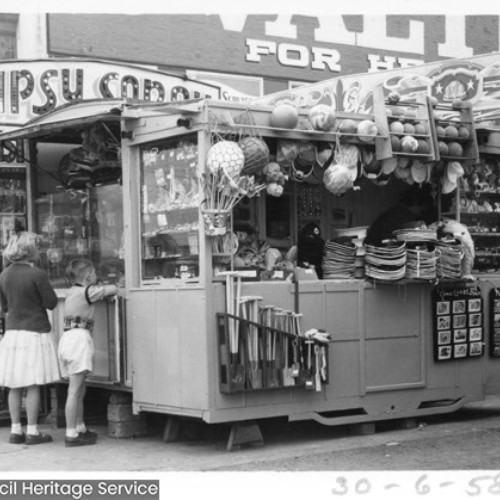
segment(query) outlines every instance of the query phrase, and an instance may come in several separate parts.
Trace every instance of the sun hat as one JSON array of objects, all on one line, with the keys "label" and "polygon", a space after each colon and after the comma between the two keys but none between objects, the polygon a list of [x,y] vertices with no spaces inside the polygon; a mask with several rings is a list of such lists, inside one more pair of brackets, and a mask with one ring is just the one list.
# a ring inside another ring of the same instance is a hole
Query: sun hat
[{"label": "sun hat", "polygon": [[428,172],[426,165],[423,163],[418,161],[414,161],[410,167],[411,171],[411,175],[414,181],[417,183],[421,184],[427,180]]}]

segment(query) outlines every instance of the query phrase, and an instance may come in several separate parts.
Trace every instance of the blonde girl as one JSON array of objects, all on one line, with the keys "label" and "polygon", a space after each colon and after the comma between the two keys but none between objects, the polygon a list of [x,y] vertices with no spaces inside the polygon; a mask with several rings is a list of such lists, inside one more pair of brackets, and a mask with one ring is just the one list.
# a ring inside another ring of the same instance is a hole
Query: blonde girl
[{"label": "blonde girl", "polygon": [[[48,443],[53,440],[50,435],[40,433],[37,425],[40,406],[40,386],[54,382],[60,379],[56,352],[47,311],[56,308],[58,299],[46,273],[34,264],[38,261],[40,240],[39,236],[30,232],[18,232],[11,237],[4,251],[4,260],[9,265],[0,273],[0,302],[2,313],[5,319],[5,334],[0,343],[0,386],[9,387],[8,404],[11,421],[11,431],[9,442],[13,444],[25,443],[29,445]],[[21,425],[21,412],[23,391],[26,391],[27,430],[25,435]]]}]

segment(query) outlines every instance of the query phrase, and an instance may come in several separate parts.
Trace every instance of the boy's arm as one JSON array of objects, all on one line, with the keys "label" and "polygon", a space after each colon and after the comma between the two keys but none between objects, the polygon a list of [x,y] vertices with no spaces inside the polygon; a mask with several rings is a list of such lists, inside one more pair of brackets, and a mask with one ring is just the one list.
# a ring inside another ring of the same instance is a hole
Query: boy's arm
[{"label": "boy's arm", "polygon": [[85,291],[86,299],[89,304],[105,298],[116,294],[118,290],[116,285],[88,285]]}]

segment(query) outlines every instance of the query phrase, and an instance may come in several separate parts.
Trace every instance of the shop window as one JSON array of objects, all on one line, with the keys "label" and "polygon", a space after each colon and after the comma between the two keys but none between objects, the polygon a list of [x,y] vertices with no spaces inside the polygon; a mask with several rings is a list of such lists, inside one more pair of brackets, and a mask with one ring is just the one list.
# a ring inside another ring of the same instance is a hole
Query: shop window
[{"label": "shop window", "polygon": [[34,230],[43,238],[43,251],[41,255],[41,265],[48,273],[54,287],[63,288],[71,286],[65,275],[66,267],[73,258],[86,258],[91,260],[95,266],[99,280],[104,283],[119,283],[124,281],[124,256],[122,188],[117,177],[94,183],[88,181],[69,188],[59,174],[59,166],[68,152],[76,147],[65,147],[52,144],[38,144],[37,167],[32,172],[34,179]]},{"label": "shop window", "polygon": [[140,151],[141,165],[141,229],[142,241],[141,247],[142,279],[144,283],[166,280],[174,282],[197,282],[199,278],[199,184],[197,175],[198,148],[196,135],[194,134],[142,146]]}]

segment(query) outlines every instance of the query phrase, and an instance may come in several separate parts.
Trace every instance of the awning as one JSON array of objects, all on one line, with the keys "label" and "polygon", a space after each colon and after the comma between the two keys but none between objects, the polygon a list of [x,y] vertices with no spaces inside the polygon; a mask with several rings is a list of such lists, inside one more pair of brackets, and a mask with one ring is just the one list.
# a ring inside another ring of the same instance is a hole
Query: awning
[{"label": "awning", "polygon": [[42,138],[46,136],[48,142],[73,142],[79,137],[81,129],[87,125],[97,121],[120,122],[124,105],[128,103],[126,99],[96,99],[94,100],[72,102],[61,106],[37,118],[31,120],[21,127],[0,133],[0,141],[31,138],[37,137]]}]

